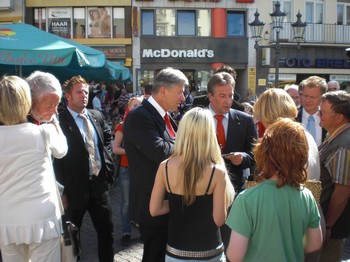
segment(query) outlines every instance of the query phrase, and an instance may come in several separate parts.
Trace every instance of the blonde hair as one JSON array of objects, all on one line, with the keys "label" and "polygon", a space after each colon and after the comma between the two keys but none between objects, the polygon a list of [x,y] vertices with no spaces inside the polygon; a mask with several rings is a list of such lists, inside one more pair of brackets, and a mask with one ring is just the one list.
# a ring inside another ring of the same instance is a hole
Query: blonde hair
[{"label": "blonde hair", "polygon": [[31,108],[32,101],[31,100],[31,95],[29,86],[27,82],[21,78],[17,76],[4,76],[0,82],[0,122],[6,125],[13,125],[26,122],[27,120],[27,116]]},{"label": "blonde hair", "polygon": [[296,119],[298,112],[296,106],[293,100],[287,92],[281,89],[271,88],[262,93],[259,98],[254,105],[254,116],[259,120],[263,122],[263,123],[272,124],[280,117],[292,119]]},{"label": "blonde hair", "polygon": [[87,85],[89,85],[88,84],[84,78],[82,76],[78,75],[76,76],[74,76],[70,79],[65,82],[63,86],[63,89],[65,93],[69,93],[70,94],[72,90],[74,85],[77,84],[81,83]]},{"label": "blonde hair", "polygon": [[173,157],[179,156],[181,159],[180,169],[183,170],[184,176],[184,204],[189,205],[195,201],[196,195],[195,195],[197,183],[201,180],[205,169],[208,164],[213,163],[221,166],[225,171],[225,166],[223,158],[221,156],[221,151],[216,138],[216,130],[213,117],[209,110],[197,107],[186,112],[181,121],[180,122],[175,143]]},{"label": "blonde hair", "polygon": [[288,118],[280,118],[273,124],[267,128],[263,136],[255,146],[253,149],[254,157],[260,175],[254,179],[259,182],[270,178],[275,175],[278,181],[276,186],[279,188],[287,184],[298,188],[302,184],[307,180],[306,164],[308,160],[308,144],[303,125]]}]

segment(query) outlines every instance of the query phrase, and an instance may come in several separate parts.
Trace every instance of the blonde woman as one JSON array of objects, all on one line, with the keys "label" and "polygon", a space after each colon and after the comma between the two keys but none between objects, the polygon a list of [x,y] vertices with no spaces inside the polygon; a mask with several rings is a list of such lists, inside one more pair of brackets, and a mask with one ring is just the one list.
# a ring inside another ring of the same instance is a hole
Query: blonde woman
[{"label": "blonde woman", "polygon": [[[297,108],[293,100],[287,92],[282,89],[272,88],[267,90],[262,94],[254,105],[254,114],[255,118],[263,124],[265,128],[276,122],[279,117],[288,118],[294,120],[297,116],[298,113]],[[317,145],[316,144],[312,136],[305,130],[305,134],[307,139],[308,145],[308,162],[307,167],[308,179],[313,180],[311,179],[319,180],[320,176],[320,165]],[[285,139],[288,139],[287,135]]]},{"label": "blonde woman", "polygon": [[67,146],[66,139],[62,132],[56,119],[51,123],[38,126],[27,122],[27,116],[31,107],[31,98],[29,86],[24,80],[16,76],[5,76],[0,82],[0,122],[4,125],[0,125],[0,245],[3,261],[8,262],[48,261],[61,262],[61,251],[60,247],[61,237],[61,217],[55,180],[50,155],[60,159],[67,153]]},{"label": "blonde woman", "polygon": [[160,164],[156,177],[150,201],[150,212],[152,216],[156,216],[170,213],[168,232],[168,238],[166,262],[176,261],[226,261],[219,228],[224,224],[227,214],[227,208],[231,204],[234,194],[232,185],[229,180],[219,146],[217,142],[214,120],[209,110],[201,108],[193,108],[186,113],[180,122],[175,143],[174,153],[171,157]]}]

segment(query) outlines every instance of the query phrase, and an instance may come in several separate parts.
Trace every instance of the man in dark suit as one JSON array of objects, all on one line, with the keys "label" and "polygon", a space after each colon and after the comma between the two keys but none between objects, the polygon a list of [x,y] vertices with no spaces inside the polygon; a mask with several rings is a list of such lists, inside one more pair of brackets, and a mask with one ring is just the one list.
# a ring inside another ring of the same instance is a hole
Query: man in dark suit
[{"label": "man in dark suit", "polygon": [[[60,126],[67,139],[68,147],[67,155],[61,159],[54,161],[54,168],[57,179],[64,187],[62,199],[66,214],[70,220],[79,228],[81,228],[83,218],[86,211],[88,211],[96,231],[98,239],[98,253],[99,261],[106,262],[113,262],[114,252],[114,235],[112,218],[109,195],[109,180],[114,173],[114,166],[111,154],[112,150],[111,146],[112,136],[111,132],[104,120],[102,113],[98,111],[86,109],[89,93],[89,87],[85,80],[80,76],[75,76],[65,83],[64,87],[65,95],[67,102],[67,108],[59,114]],[[88,132],[86,125],[91,127]]]},{"label": "man in dark suit", "polygon": [[187,78],[181,71],[171,68],[167,68],[160,71],[154,79],[151,95],[147,100],[143,100],[142,104],[134,110],[129,113],[124,124],[124,144],[129,162],[130,176],[130,218],[140,225],[141,236],[144,243],[143,262],[160,262],[165,260],[165,255],[167,239],[167,229],[168,217],[167,215],[152,217],[149,211],[149,203],[156,173],[161,162],[170,156],[173,150],[175,134],[177,127],[174,121],[171,118],[167,125],[164,118],[170,117],[168,112],[176,111],[179,104],[185,100],[184,93],[185,86],[188,82]]},{"label": "man in dark suit", "polygon": [[[232,183],[237,194],[244,189],[244,184],[246,179],[243,175],[244,170],[250,170],[254,165],[252,149],[254,141],[257,138],[257,134],[254,122],[252,117],[245,113],[231,108],[232,104],[235,84],[234,78],[229,74],[225,72],[221,72],[213,75],[208,82],[208,97],[210,101],[209,108],[213,115],[215,121],[218,126],[217,116],[223,116],[222,123],[225,133],[225,141],[221,148],[223,154],[229,154],[224,156],[228,169],[229,175]],[[225,224],[221,229],[222,239],[226,248],[228,245],[231,231]]]},{"label": "man in dark suit", "polygon": [[[318,114],[321,101],[321,96],[327,92],[327,82],[322,78],[318,76],[312,76],[302,81],[302,93],[301,106],[298,111],[298,115],[296,121],[302,123],[314,138],[318,147],[323,142],[326,137],[327,131],[320,126],[320,118]],[[314,132],[310,132],[309,128],[312,124],[314,128]],[[308,121],[312,116],[312,122]]]}]

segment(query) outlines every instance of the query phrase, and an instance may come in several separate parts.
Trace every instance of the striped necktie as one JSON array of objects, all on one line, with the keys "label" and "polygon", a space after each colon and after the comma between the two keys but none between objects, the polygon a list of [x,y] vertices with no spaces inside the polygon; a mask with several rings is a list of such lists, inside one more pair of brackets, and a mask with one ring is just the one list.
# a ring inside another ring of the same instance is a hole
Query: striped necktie
[{"label": "striped necktie", "polygon": [[93,175],[98,176],[98,175],[100,171],[101,167],[97,154],[97,148],[94,142],[93,129],[94,127],[85,114],[79,114],[79,115],[83,120],[84,125],[85,141],[85,145],[87,150],[89,154],[90,164],[90,175]]}]

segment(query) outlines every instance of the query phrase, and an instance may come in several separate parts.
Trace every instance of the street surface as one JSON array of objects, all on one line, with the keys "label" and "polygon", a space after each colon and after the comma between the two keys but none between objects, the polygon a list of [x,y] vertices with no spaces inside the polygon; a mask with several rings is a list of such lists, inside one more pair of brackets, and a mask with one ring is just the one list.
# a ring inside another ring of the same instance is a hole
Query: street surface
[{"label": "street surface", "polygon": [[[132,228],[132,232],[131,241],[130,245],[126,246],[122,246],[120,243],[120,239],[122,235],[120,212],[120,203],[119,190],[118,186],[114,187],[110,190],[110,195],[111,201],[115,235],[115,251],[114,262],[136,262],[141,261],[142,258],[143,246],[140,240],[140,236],[138,228],[134,226]],[[82,247],[81,262],[98,262],[97,247],[97,240],[96,233],[93,227],[90,217],[88,213],[86,213],[81,230],[81,243]]]}]

